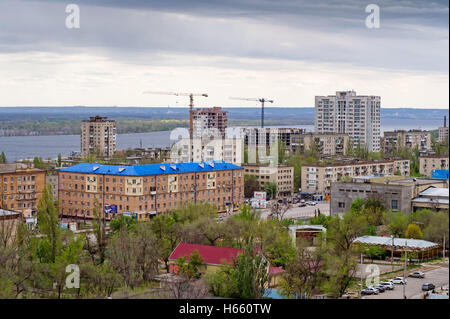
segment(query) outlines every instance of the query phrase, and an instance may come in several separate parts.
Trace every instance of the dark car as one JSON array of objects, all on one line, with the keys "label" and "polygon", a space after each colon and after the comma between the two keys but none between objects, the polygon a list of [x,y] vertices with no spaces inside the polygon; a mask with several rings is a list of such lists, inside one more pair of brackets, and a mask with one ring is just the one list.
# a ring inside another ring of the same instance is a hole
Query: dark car
[{"label": "dark car", "polygon": [[431,283],[424,283],[422,286],[422,291],[428,291],[433,290],[435,289],[435,285]]}]

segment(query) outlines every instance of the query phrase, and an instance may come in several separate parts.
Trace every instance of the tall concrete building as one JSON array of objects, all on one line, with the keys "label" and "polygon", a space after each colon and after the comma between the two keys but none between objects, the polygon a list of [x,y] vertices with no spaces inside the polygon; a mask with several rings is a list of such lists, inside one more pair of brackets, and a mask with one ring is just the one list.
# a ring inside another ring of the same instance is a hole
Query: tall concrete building
[{"label": "tall concrete building", "polygon": [[339,155],[345,155],[345,151],[349,142],[349,137],[347,134],[327,133],[307,133],[305,134],[300,134],[293,137],[291,145],[292,145],[290,152],[297,152],[303,153],[309,150],[314,143],[318,152],[322,155],[328,155],[332,156]]},{"label": "tall concrete building", "polygon": [[114,120],[109,120],[105,117],[96,116],[82,122],[81,127],[81,153],[83,157],[93,153],[97,153],[102,156],[111,156],[115,153],[116,147],[116,124]]},{"label": "tall concrete building", "polygon": [[439,127],[438,132],[438,137],[437,141],[440,142],[444,142],[447,138],[448,140],[449,134],[449,127],[447,127],[446,115],[445,117],[444,115],[444,125],[443,127]]},{"label": "tall concrete building", "polygon": [[333,133],[348,134],[351,142],[355,148],[359,141],[371,151],[375,152],[380,151],[380,96],[376,96],[356,95],[356,91],[337,91],[336,95],[320,96],[315,96],[315,131],[318,133]]},{"label": "tall concrete building", "polygon": [[212,108],[206,108],[198,109],[194,110],[193,115],[193,138],[199,138],[205,136],[212,136],[216,137],[220,136],[225,137],[226,129],[228,124],[227,111],[223,111],[221,107],[214,107]]}]

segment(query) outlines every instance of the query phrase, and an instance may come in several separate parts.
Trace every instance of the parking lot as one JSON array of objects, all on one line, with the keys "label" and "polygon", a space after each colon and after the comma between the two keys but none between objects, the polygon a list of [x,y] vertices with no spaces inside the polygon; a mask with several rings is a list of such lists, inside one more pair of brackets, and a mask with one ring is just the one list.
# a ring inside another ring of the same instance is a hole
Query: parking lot
[{"label": "parking lot", "polygon": [[[293,205],[295,206],[288,210],[284,216],[284,218],[292,218],[296,219],[299,218],[306,219],[314,216],[316,211],[320,211],[320,213],[328,216],[330,210],[329,201],[316,202],[318,203],[314,206],[309,206],[299,207],[297,203]],[[269,208],[262,211],[261,218],[265,220],[270,212]]]},{"label": "parking lot", "polygon": [[[405,287],[405,293],[407,299],[421,299],[425,292],[421,292],[422,284],[427,283],[431,283],[435,285],[438,291],[443,285],[448,287],[449,281],[449,270],[448,266],[444,267],[437,266],[433,269],[425,272],[425,278],[415,278],[407,277],[407,283]],[[363,296],[363,299],[403,299],[403,286],[400,284],[396,284],[394,290],[387,290],[384,292],[377,295],[373,295]]]}]

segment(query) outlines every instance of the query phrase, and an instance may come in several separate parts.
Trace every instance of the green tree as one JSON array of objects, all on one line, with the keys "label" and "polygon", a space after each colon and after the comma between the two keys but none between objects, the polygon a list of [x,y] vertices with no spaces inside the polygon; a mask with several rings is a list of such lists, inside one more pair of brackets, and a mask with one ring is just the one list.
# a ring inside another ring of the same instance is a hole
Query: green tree
[{"label": "green tree", "polygon": [[188,262],[186,256],[185,257],[181,257],[177,259],[176,264],[177,265],[179,274],[183,275],[190,279],[194,278],[198,279],[201,277],[200,268],[205,265],[204,264],[203,259],[199,254],[198,250],[194,250],[191,254],[188,259]]},{"label": "green tree", "polygon": [[235,267],[232,278],[236,282],[236,286],[239,298],[244,299],[260,299],[264,296],[265,286],[268,281],[268,272],[267,270],[268,264],[264,257],[256,251],[251,239],[248,244],[243,248],[243,253],[237,256]]},{"label": "green tree", "polygon": [[258,181],[257,180],[256,176],[252,175],[245,175],[244,178],[244,194],[245,198],[252,198],[253,196],[255,191],[259,191],[260,190],[260,186]]},{"label": "green tree", "polygon": [[388,227],[390,234],[396,237],[402,237],[404,234],[408,225],[408,216],[404,213],[400,211],[398,212],[388,211],[386,215],[385,222],[385,224],[389,226]]},{"label": "green tree", "polygon": [[267,182],[265,185],[264,189],[269,197],[269,199],[273,199],[276,198],[278,191],[278,186],[276,183],[272,182]]},{"label": "green tree", "polygon": [[40,232],[47,236],[44,240],[48,242],[50,249],[49,261],[53,263],[56,261],[56,257],[61,246],[61,228],[59,227],[58,214],[58,209],[53,200],[51,185],[47,184],[43,191],[42,195],[38,203],[37,209],[38,213],[38,224]]},{"label": "green tree", "polygon": [[281,141],[281,139],[278,139],[278,162],[279,164],[283,164],[285,160],[286,154],[286,143]]},{"label": "green tree", "polygon": [[7,159],[5,153],[3,152],[1,152],[0,157],[0,164],[5,164],[7,163]]},{"label": "green tree", "polygon": [[179,242],[180,236],[180,230],[181,226],[177,221],[176,215],[172,214],[168,215],[164,214],[160,214],[153,218],[150,222],[151,228],[157,239],[157,244],[160,249],[160,257],[164,263],[167,272],[169,272],[168,258]]},{"label": "green tree", "polygon": [[61,167],[62,163],[62,161],[61,154],[58,154],[57,161],[57,166],[60,167]]},{"label": "green tree", "polygon": [[110,222],[110,227],[113,234],[118,232],[122,229],[126,229],[130,231],[131,231],[135,228],[138,223],[138,221],[129,216],[126,216],[122,214],[121,214],[113,218]]},{"label": "green tree", "polygon": [[423,235],[421,230],[419,226],[415,224],[409,224],[406,230],[405,235],[406,238],[421,239],[423,238]]}]

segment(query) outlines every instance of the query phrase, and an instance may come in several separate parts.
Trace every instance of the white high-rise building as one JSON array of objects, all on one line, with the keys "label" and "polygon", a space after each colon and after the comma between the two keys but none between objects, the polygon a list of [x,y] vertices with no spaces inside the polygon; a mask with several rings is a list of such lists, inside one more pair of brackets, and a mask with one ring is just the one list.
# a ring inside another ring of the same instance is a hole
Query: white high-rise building
[{"label": "white high-rise building", "polygon": [[369,151],[376,152],[380,151],[380,96],[376,96],[356,95],[356,91],[337,91],[336,95],[320,96],[315,96],[315,131],[318,133],[333,133],[348,134],[352,144],[355,148],[359,141],[368,148]]}]

